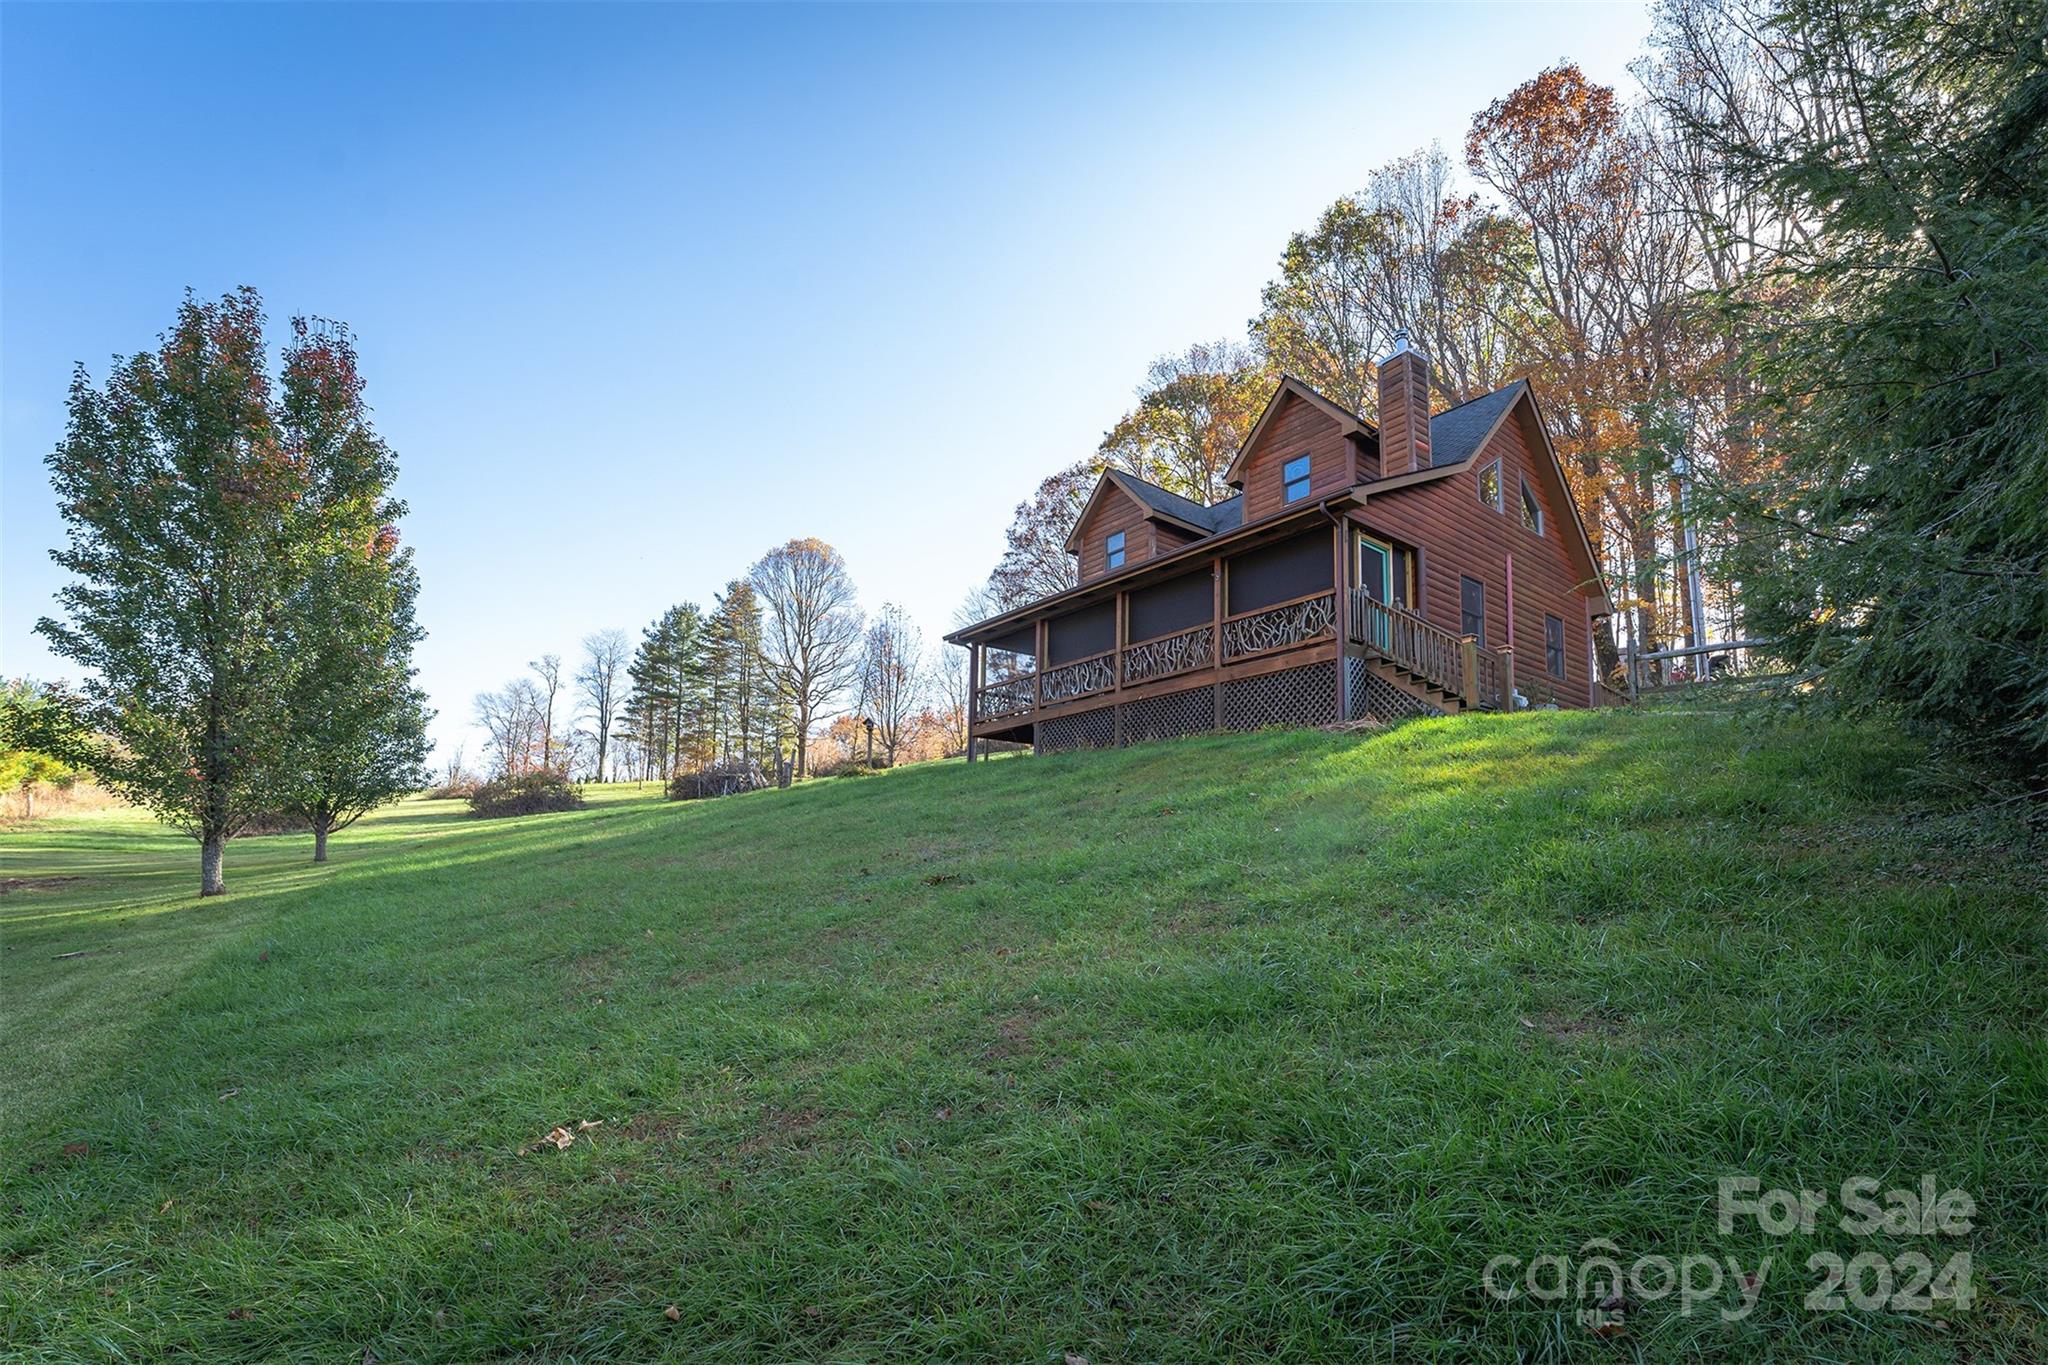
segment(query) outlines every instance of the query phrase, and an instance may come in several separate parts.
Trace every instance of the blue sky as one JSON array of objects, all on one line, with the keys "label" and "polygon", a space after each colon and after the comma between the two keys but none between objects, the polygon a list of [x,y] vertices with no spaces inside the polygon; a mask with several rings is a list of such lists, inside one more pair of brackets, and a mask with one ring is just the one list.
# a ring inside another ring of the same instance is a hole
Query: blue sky
[{"label": "blue sky", "polygon": [[298,312],[343,319],[357,332],[378,427],[397,450],[423,580],[421,669],[444,745],[467,732],[473,694],[602,626],[636,630],[673,601],[702,602],[782,539],[816,534],[842,549],[869,605],[901,602],[934,640],[997,555],[1010,510],[1044,474],[1091,451],[1156,355],[1242,332],[1287,237],[1379,163],[1438,139],[1455,151],[1474,110],[1559,58],[1621,84],[1649,26],[1641,5],[1166,8],[47,6],[7,3],[0,22],[0,670],[51,678],[75,674],[31,633],[62,576],[46,555],[61,535],[41,461],[61,436],[69,368],[149,347],[188,286],[209,297],[246,282],[263,292],[277,337]]}]

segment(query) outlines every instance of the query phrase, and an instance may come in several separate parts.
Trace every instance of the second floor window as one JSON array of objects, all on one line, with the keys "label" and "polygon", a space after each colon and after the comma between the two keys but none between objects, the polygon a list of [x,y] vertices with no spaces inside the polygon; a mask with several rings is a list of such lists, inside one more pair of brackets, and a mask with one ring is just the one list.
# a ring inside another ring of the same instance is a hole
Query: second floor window
[{"label": "second floor window", "polygon": [[1306,497],[1310,490],[1310,456],[1305,454],[1287,462],[1283,468],[1284,500],[1290,502]]},{"label": "second floor window", "polygon": [[1520,486],[1521,516],[1526,528],[1539,536],[1543,534],[1543,521],[1541,507],[1525,480]]},{"label": "second floor window", "polygon": [[1551,676],[1558,679],[1565,678],[1565,635],[1563,619],[1546,614],[1545,623],[1546,666]]},{"label": "second floor window", "polygon": [[1125,558],[1125,533],[1120,531],[1107,536],[1106,548],[1107,568],[1114,569],[1122,566]]},{"label": "second floor window", "polygon": [[1501,465],[1496,459],[1480,470],[1478,476],[1478,499],[1486,506],[1497,512],[1503,511]]}]

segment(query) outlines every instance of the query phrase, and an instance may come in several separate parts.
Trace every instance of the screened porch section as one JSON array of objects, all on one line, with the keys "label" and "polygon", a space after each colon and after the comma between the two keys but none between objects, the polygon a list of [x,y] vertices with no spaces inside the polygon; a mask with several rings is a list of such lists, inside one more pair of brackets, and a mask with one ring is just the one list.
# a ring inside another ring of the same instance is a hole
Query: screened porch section
[{"label": "screened porch section", "polygon": [[1030,741],[1040,750],[1111,745],[1216,729],[1251,729],[1273,724],[1322,724],[1337,718],[1338,609],[1336,528],[1328,526],[1227,556],[1211,556],[1017,625],[970,649],[973,660],[972,729],[978,737]]}]

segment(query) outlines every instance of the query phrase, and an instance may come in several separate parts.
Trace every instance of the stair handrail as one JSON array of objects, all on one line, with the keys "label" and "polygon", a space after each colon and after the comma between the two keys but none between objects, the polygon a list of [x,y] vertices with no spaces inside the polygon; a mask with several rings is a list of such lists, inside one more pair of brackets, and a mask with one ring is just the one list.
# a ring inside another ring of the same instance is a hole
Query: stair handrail
[{"label": "stair handrail", "polygon": [[1401,607],[1373,598],[1366,588],[1353,589],[1351,627],[1353,643],[1360,644],[1400,668],[1421,677],[1446,694],[1465,695],[1464,637],[1446,630]]}]

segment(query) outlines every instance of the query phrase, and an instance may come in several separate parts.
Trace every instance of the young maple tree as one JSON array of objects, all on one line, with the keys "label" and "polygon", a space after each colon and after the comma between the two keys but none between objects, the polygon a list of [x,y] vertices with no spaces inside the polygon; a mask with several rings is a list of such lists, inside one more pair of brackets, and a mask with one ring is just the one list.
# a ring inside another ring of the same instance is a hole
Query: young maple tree
[{"label": "young maple tree", "polygon": [[323,501],[329,536],[307,560],[285,620],[294,669],[286,711],[289,724],[277,775],[278,807],[310,823],[315,837],[314,862],[326,862],[328,837],[380,805],[426,785],[427,719],[424,694],[413,683],[412,649],[422,635],[415,618],[418,581],[410,550],[400,547],[395,525],[405,506],[388,495],[396,460],[369,424],[353,342],[345,329],[329,328],[316,335],[304,322],[294,322],[294,342],[285,354],[283,419],[287,440],[316,474],[314,495]]},{"label": "young maple tree", "polygon": [[52,558],[78,576],[57,593],[65,619],[43,619],[36,627],[60,653],[92,670],[80,700],[91,737],[80,756],[106,786],[192,834],[201,844],[201,895],[221,894],[225,844],[255,816],[287,803],[296,723],[320,725],[322,716],[293,709],[305,671],[320,662],[306,647],[319,634],[293,619],[318,598],[317,573],[351,545],[360,552],[384,524],[395,463],[380,442],[362,437],[360,403],[335,402],[332,391],[353,386],[353,355],[300,329],[277,394],[267,373],[261,299],[246,287],[209,304],[188,297],[158,348],[120,361],[99,389],[78,368],[71,387],[67,435],[47,461],[68,535]]}]

